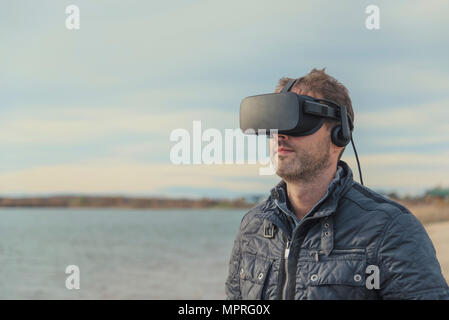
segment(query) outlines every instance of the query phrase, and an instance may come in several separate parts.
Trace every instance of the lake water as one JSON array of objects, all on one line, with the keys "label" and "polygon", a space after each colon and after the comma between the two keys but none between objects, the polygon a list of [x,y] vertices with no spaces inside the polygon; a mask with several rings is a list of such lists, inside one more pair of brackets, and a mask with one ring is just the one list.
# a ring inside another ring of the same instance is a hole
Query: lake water
[{"label": "lake water", "polygon": [[[74,209],[49,208],[27,209],[20,208],[10,209],[0,208],[0,299],[225,299],[224,284],[226,279],[230,254],[241,219],[247,210],[193,210]],[[70,290],[66,289],[66,280],[69,275],[65,273],[67,265],[77,265],[80,270],[80,290]]]}]

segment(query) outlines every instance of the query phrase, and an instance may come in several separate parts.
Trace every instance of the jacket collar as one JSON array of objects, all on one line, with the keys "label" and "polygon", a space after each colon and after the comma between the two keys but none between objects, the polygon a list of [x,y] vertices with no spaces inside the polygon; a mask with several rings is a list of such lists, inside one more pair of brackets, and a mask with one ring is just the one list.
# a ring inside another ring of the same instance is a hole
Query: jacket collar
[{"label": "jacket collar", "polygon": [[[337,170],[336,176],[329,185],[326,193],[311,210],[306,216],[322,217],[331,215],[336,209],[340,200],[343,196],[353,185],[353,174],[346,162],[340,160],[337,165],[341,169]],[[279,206],[287,208],[286,197],[286,184],[283,180],[271,190],[271,201],[277,202]]]}]

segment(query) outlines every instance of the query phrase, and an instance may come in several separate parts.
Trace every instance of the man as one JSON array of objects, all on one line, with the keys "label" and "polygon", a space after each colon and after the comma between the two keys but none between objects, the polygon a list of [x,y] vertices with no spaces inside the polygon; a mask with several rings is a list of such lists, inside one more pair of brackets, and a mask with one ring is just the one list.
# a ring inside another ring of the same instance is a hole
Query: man
[{"label": "man", "polygon": [[[226,287],[227,299],[449,299],[449,289],[443,276],[431,241],[422,225],[408,209],[355,182],[351,170],[346,163],[340,160],[344,148],[333,143],[331,137],[332,129],[340,123],[327,119],[320,128],[312,134],[300,136],[291,136],[280,133],[272,137],[278,141],[278,150],[271,150],[272,156],[277,156],[277,174],[283,179],[272,191],[268,199],[250,210],[243,218],[232,250]],[[297,80],[290,91],[299,94],[332,101],[341,106],[345,106],[352,121],[354,117],[350,98],[346,88],[323,70],[313,69],[309,74]],[[284,78],[279,81],[278,92],[292,79]]]}]

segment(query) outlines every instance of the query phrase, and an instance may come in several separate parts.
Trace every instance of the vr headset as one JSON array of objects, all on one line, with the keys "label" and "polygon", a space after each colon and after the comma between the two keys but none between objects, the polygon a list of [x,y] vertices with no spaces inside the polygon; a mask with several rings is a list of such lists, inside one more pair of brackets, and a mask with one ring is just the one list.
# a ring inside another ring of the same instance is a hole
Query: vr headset
[{"label": "vr headset", "polygon": [[284,87],[280,93],[265,94],[252,96],[243,99],[240,108],[240,127],[243,132],[252,132],[248,129],[254,130],[256,134],[264,131],[268,133],[270,129],[277,129],[279,134],[283,134],[291,136],[303,136],[312,134],[318,130],[322,125],[326,118],[336,120],[341,122],[341,126],[335,127],[332,133],[332,141],[337,145],[342,147],[347,145],[351,139],[351,132],[353,129],[353,122],[349,115],[345,106],[341,106],[331,101],[324,99],[319,99],[304,95],[299,95],[290,91],[296,80],[291,80]]},{"label": "vr headset", "polygon": [[292,79],[283,88],[280,93],[275,93],[250,96],[243,99],[240,108],[240,127],[244,134],[270,134],[270,130],[276,129],[279,134],[294,136],[303,136],[312,134],[319,130],[326,119],[333,119],[341,122],[332,129],[331,140],[336,146],[345,147],[351,140],[358,164],[361,183],[363,184],[357,153],[352,139],[353,121],[347,111],[346,106],[341,106],[329,100],[315,98],[305,95],[299,95],[290,91],[297,79]]}]

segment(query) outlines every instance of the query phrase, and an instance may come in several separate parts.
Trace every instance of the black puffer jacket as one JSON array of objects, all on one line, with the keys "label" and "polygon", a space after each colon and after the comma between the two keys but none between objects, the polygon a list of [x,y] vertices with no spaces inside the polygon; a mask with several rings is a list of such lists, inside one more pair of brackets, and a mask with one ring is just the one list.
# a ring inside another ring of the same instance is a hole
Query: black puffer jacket
[{"label": "black puffer jacket", "polygon": [[[280,209],[285,201],[285,186],[283,182],[273,189],[269,198],[252,209],[243,217],[230,259],[229,272],[225,287],[228,299],[449,299],[449,290],[436,257],[434,246],[422,225],[408,209],[355,182],[351,170],[345,162],[339,161],[338,165],[342,167],[342,177],[333,181],[329,186],[327,193],[293,230],[287,214]],[[369,265],[377,267],[379,283],[375,283],[376,271]]]}]

